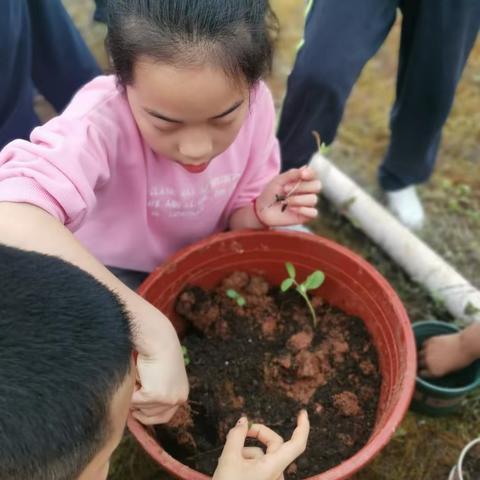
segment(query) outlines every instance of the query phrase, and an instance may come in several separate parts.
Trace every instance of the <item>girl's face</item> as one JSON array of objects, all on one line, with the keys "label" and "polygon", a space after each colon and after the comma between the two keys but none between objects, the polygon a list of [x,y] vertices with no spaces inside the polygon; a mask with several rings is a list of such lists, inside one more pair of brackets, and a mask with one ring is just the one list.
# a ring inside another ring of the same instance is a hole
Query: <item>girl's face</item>
[{"label": "girl's face", "polygon": [[179,163],[192,172],[205,170],[211,160],[226,150],[234,141],[245,120],[248,111],[250,91],[247,84],[238,84],[231,81],[222,70],[211,67],[181,68],[158,63],[148,58],[143,58],[135,64],[134,81],[132,85],[127,86],[127,96],[132,112],[142,136],[154,152]]}]

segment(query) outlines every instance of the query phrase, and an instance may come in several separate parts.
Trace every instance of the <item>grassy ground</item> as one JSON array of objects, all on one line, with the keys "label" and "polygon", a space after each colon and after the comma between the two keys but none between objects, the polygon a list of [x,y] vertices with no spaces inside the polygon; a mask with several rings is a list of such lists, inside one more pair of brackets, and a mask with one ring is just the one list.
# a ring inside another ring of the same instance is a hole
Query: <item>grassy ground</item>
[{"label": "grassy ground", "polygon": [[[477,42],[458,90],[454,107],[444,131],[444,138],[435,174],[429,183],[420,189],[430,221],[421,236],[480,288],[480,176],[478,172],[480,157],[480,46]],[[331,154],[334,161],[373,194],[380,197],[375,180],[376,169],[388,143],[388,116],[394,93],[400,25],[398,21],[384,46],[366,67],[349,101],[340,132]],[[409,414],[389,445],[373,463],[355,478],[359,480],[436,480],[445,479],[461,448],[468,440],[479,434],[480,416],[480,399],[471,399],[458,415],[442,419],[435,419]],[[451,320],[442,307],[433,301],[359,231],[322,201],[320,220],[313,226],[316,232],[336,240],[358,252],[378,268],[394,286],[404,302],[412,321],[433,317],[446,320]],[[290,70],[297,43],[301,35],[303,23],[303,2],[299,0],[272,0],[281,21],[282,28],[273,77],[270,81],[278,107],[283,97],[285,80]],[[127,435],[113,462],[110,480],[135,478],[139,480],[167,479]],[[92,2],[88,0],[64,0],[103,66],[107,64],[103,47],[103,27],[91,24]]]}]

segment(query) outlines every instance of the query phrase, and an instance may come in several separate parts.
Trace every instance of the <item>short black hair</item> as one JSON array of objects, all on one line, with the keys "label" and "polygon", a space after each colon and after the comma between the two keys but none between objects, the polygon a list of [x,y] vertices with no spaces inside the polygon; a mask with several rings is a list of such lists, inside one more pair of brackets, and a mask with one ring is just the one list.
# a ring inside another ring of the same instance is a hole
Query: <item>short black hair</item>
[{"label": "short black hair", "polygon": [[132,348],[132,333],[128,314],[116,296],[86,272],[56,257],[16,249],[0,245],[0,479],[5,480],[71,480],[77,478],[107,441],[112,431],[110,412],[112,399],[130,371]]},{"label": "short black hair", "polygon": [[144,56],[149,57],[156,61],[171,64],[185,66],[209,63],[221,67],[231,79],[244,78],[250,87],[271,70],[274,38],[278,27],[278,22],[267,0],[109,0],[107,18],[108,31],[107,44],[114,70],[121,84],[126,85],[133,83],[134,67],[139,57]]}]

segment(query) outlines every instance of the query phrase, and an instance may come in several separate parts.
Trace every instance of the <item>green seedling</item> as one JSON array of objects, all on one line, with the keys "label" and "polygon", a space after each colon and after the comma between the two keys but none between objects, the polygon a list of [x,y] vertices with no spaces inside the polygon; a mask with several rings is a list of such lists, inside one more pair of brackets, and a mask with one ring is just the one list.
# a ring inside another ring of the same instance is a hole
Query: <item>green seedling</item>
[{"label": "green seedling", "polygon": [[318,132],[313,130],[312,134],[314,137],[317,144],[317,147],[320,154],[324,156],[328,154],[330,152],[331,148],[332,147],[328,146],[323,142],[322,141],[320,136]]},{"label": "green seedling", "polygon": [[183,357],[185,366],[187,366],[189,365],[191,360],[190,359],[187,347],[186,346],[182,346]]},{"label": "green seedling", "polygon": [[464,314],[467,315],[475,315],[478,313],[480,313],[480,308],[479,308],[470,302],[468,302],[464,309]]},{"label": "green seedling", "polygon": [[296,279],[296,270],[293,264],[286,261],[285,266],[289,276],[282,283],[280,288],[282,292],[286,292],[293,286],[295,286],[296,291],[301,295],[307,304],[311,314],[314,326],[316,327],[317,323],[317,318],[313,307],[308,296],[308,291],[316,289],[322,285],[325,279],[325,274],[321,271],[315,271],[308,276],[303,283],[298,283]]},{"label": "green seedling", "polygon": [[227,296],[232,299],[235,300],[238,306],[242,307],[246,305],[246,301],[245,298],[233,289],[228,289],[226,292]]}]

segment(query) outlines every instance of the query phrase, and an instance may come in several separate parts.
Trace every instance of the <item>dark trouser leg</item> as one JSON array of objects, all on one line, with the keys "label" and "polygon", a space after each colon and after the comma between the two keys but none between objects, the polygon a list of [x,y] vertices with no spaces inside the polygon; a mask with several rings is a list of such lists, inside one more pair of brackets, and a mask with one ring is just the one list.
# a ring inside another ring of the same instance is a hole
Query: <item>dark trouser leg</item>
[{"label": "dark trouser leg", "polygon": [[94,19],[99,22],[106,23],[107,21],[107,1],[105,0],[95,0],[96,6],[95,12],[94,15]]},{"label": "dark trouser leg", "polygon": [[4,0],[0,15],[0,149],[10,141],[16,138],[28,139],[30,132],[39,122],[33,108],[33,87],[31,79],[31,40],[29,16],[25,0]]},{"label": "dark trouser leg", "polygon": [[32,62],[32,76],[34,84],[58,112],[62,111],[80,87],[101,73],[97,63],[61,2],[61,0],[28,0],[30,15],[33,41]]},{"label": "dark trouser leg", "polygon": [[401,7],[404,14],[397,86],[397,97],[391,115],[391,141],[386,157],[379,171],[379,182],[384,189],[392,191],[426,181],[432,173],[441,137],[441,132],[452,105],[456,88],[465,64],[477,36],[480,24],[480,2],[476,0],[402,0]]},{"label": "dark trouser leg", "polygon": [[133,290],[137,290],[141,284],[147,277],[149,273],[130,270],[114,267],[107,267],[110,271],[126,285]]},{"label": "dark trouser leg", "polygon": [[342,116],[347,98],[364,65],[375,53],[382,44],[395,19],[398,0],[318,0],[314,0],[306,22],[304,45],[299,50],[294,68],[288,80],[288,88],[282,112],[278,134],[281,146],[284,170],[306,164],[316,150],[316,144],[311,131],[317,131],[326,144],[332,143]]}]

